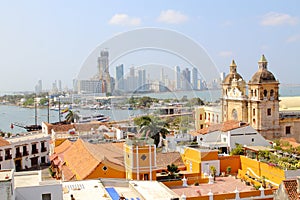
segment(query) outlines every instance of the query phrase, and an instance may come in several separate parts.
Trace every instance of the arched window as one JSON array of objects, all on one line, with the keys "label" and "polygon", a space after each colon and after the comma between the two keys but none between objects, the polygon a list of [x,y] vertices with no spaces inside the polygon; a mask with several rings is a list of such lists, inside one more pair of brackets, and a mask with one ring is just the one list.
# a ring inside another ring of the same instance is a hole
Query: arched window
[{"label": "arched window", "polygon": [[236,109],[233,109],[232,112],[232,119],[234,120],[238,120],[238,114]]},{"label": "arched window", "polygon": [[267,92],[268,94],[267,90],[264,90],[263,95],[264,93],[264,97],[267,97]]},{"label": "arched window", "polygon": [[255,89],[254,94],[255,98],[257,95],[257,90]]}]

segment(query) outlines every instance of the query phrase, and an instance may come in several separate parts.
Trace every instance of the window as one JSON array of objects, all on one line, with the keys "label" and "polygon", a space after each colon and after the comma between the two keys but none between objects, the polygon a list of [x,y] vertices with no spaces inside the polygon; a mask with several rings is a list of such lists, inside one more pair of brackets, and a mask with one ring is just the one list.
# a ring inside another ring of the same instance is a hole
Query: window
[{"label": "window", "polygon": [[256,121],[254,117],[253,120],[253,124],[256,124]]},{"label": "window", "polygon": [[206,119],[207,117],[206,111],[205,114],[204,118]]},{"label": "window", "polygon": [[267,97],[267,92],[268,94],[267,90],[264,90],[263,95],[264,93],[264,97]]},{"label": "window", "polygon": [[203,129],[203,124],[201,124],[200,127],[200,129]]},{"label": "window", "polygon": [[202,114],[200,114],[199,119],[202,120]]},{"label": "window", "polygon": [[291,126],[286,126],[286,128],[285,129],[287,130],[285,130],[286,134],[291,134]]},{"label": "window", "polygon": [[108,168],[105,166],[103,166],[102,169],[103,171],[107,171]]},{"label": "window", "polygon": [[254,142],[254,138],[252,138],[251,141]]},{"label": "window", "polygon": [[223,142],[226,142],[226,138],[223,138]]},{"label": "window", "polygon": [[273,97],[274,95],[274,90],[272,88],[270,91],[270,96]]},{"label": "window", "polygon": [[236,109],[233,109],[232,112],[232,120],[238,120],[238,114]]},{"label": "window", "polygon": [[270,116],[271,116],[271,108],[268,108],[267,111],[267,115]]},{"label": "window", "polygon": [[42,194],[42,200],[51,200],[51,193],[45,193],[47,194]]},{"label": "window", "polygon": [[253,116],[255,116],[256,112],[255,113],[255,108],[253,108]]}]

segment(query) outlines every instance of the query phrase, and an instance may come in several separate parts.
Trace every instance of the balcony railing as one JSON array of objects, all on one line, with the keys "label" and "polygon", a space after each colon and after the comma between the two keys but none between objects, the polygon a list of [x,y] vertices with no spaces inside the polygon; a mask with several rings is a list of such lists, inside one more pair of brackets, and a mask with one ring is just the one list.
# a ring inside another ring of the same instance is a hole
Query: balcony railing
[{"label": "balcony railing", "polygon": [[29,154],[29,152],[28,151],[24,151],[23,154],[23,156],[28,156]]},{"label": "balcony railing", "polygon": [[5,160],[13,159],[12,158],[12,154],[9,154],[5,155]]},{"label": "balcony railing", "polygon": [[22,156],[21,152],[16,152],[15,157],[15,158],[19,158],[22,157]]},{"label": "balcony railing", "polygon": [[38,149],[33,149],[32,152],[32,154],[37,154],[38,153]]},{"label": "balcony railing", "polygon": [[41,152],[46,152],[48,150],[46,149],[48,148],[44,147],[42,149],[41,147]]}]

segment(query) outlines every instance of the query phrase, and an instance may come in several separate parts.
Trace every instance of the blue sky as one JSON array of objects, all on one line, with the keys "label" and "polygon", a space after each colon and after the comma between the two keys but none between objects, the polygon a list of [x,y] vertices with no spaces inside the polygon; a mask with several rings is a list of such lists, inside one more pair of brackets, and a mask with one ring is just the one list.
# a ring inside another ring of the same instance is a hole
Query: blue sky
[{"label": "blue sky", "polygon": [[207,52],[220,71],[228,72],[231,60],[235,59],[239,71],[247,82],[256,71],[259,58],[264,53],[269,62],[269,68],[281,83],[299,83],[299,76],[300,24],[300,1],[237,1],[232,0],[222,1],[187,1],[171,0],[161,1],[157,0],[147,1],[130,0],[110,1],[36,1],[30,0],[28,1],[0,1],[0,23],[1,27],[0,36],[0,92],[11,91],[33,90],[35,85],[39,79],[43,80],[44,88],[51,88],[51,83],[57,80],[62,80],[63,86],[72,87],[72,80],[77,76],[84,61],[93,50],[100,44],[118,33],[144,27],[159,27],[177,31],[191,38],[201,45]]}]

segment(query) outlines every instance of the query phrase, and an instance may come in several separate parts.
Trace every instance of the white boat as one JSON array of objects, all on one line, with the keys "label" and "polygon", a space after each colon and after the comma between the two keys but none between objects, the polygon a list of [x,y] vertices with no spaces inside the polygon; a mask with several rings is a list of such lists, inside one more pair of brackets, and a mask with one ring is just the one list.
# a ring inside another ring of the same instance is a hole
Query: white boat
[{"label": "white boat", "polygon": [[80,117],[78,121],[78,123],[87,123],[93,121],[107,122],[109,121],[109,117],[102,114],[94,114],[96,115],[86,116],[78,116]]}]

